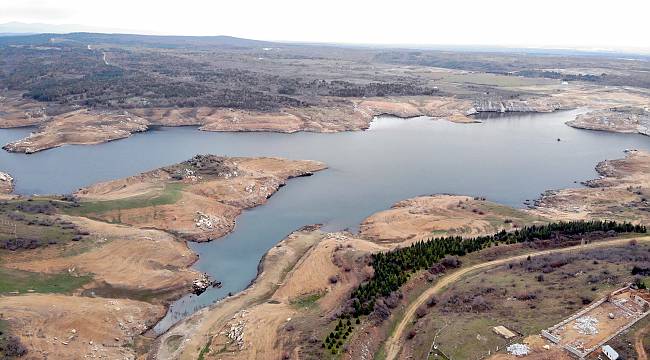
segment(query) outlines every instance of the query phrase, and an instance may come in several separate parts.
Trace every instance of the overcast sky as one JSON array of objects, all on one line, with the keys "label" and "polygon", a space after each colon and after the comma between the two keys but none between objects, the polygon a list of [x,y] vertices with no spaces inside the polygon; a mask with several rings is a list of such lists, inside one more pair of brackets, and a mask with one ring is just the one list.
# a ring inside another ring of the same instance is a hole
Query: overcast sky
[{"label": "overcast sky", "polygon": [[184,0],[180,1],[158,0],[0,0],[0,22],[39,22],[55,24],[75,24],[143,33],[197,35],[228,35],[255,39],[326,42],[381,44],[490,45],[533,47],[564,47],[588,49],[650,50],[650,0],[473,0],[399,0],[393,1],[367,0]]}]

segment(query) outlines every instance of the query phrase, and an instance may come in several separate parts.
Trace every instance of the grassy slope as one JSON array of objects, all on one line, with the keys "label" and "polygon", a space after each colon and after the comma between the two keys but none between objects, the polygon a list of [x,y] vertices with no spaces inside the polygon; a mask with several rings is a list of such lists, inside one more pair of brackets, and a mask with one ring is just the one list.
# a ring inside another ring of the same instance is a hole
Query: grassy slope
[{"label": "grassy slope", "polygon": [[181,197],[181,192],[185,185],[178,183],[166,184],[162,193],[140,195],[122,199],[102,201],[87,201],[81,202],[79,207],[68,209],[67,212],[71,215],[76,215],[83,216],[91,214],[99,214],[115,210],[141,208],[172,204],[178,201]]},{"label": "grassy slope", "polygon": [[17,291],[21,293],[29,292],[27,290],[32,290],[37,293],[69,293],[92,280],[92,276],[74,276],[68,273],[52,274],[47,274],[30,272],[3,268],[0,268],[0,294],[5,294]]}]

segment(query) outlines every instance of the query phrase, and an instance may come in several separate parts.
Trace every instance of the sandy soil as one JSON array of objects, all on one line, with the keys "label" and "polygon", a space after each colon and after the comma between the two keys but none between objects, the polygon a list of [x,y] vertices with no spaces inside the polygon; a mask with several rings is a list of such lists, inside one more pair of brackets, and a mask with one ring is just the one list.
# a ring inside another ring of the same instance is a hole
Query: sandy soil
[{"label": "sandy soil", "polygon": [[519,226],[537,221],[544,221],[544,218],[531,216],[521,211],[486,201],[466,196],[444,195],[432,195],[419,197],[400,201],[387,210],[376,213],[364,220],[360,226],[360,235],[365,238],[382,243],[395,243],[406,244],[431,237],[451,235],[474,236],[511,229],[515,226]]},{"label": "sandy soil", "polygon": [[391,97],[389,98],[373,98],[357,101],[356,105],[361,108],[374,115],[392,115],[404,118],[423,116],[427,116],[439,119],[446,119],[451,121],[463,123],[468,122],[477,122],[467,116],[476,113],[473,102],[471,100],[448,97]]},{"label": "sandy soil", "polygon": [[27,295],[0,297],[0,313],[28,349],[28,354],[20,359],[76,359],[87,358],[130,359],[134,358],[132,344],[138,335],[154,324],[157,319],[164,315],[165,310],[163,306],[130,300],[81,297],[49,294],[31,294]]},{"label": "sandy soil", "polygon": [[59,273],[67,271],[79,275],[93,274],[93,281],[85,286],[87,292],[94,291],[110,298],[112,294],[132,297],[145,296],[155,303],[164,303],[168,300],[188,292],[191,288],[191,282],[199,275],[189,267],[198,258],[184,243],[163,232],[155,230],[144,230],[90,220],[83,218],[67,217],[67,219],[92,234],[91,239],[83,242],[72,242],[62,247],[48,247],[31,251],[12,252],[3,257],[3,267],[45,273]]},{"label": "sandy soil", "polygon": [[[219,173],[205,175],[193,174],[192,165],[183,163],[122,179],[96,184],[78,191],[75,195],[84,201],[112,201],[127,200],[143,196],[152,197],[159,196],[168,184],[183,185],[178,191],[180,198],[169,204],[120,209],[90,214],[90,216],[109,221],[115,221],[143,228],[154,228],[173,232],[193,241],[208,241],[221,237],[234,229],[236,217],[245,209],[261,205],[290,178],[308,175],[325,168],[325,164],[314,161],[296,161],[277,158],[225,158],[211,157],[220,161]],[[179,172],[183,174],[183,179],[174,178]]]},{"label": "sandy soil", "polygon": [[642,151],[629,151],[623,159],[603,161],[597,165],[596,170],[601,174],[601,178],[586,182],[587,188],[568,189],[549,191],[536,202],[536,207],[529,212],[534,215],[545,216],[550,218],[567,220],[578,219],[607,219],[621,221],[629,221],[646,224],[650,223],[650,214],[647,210],[650,204],[650,154]]}]

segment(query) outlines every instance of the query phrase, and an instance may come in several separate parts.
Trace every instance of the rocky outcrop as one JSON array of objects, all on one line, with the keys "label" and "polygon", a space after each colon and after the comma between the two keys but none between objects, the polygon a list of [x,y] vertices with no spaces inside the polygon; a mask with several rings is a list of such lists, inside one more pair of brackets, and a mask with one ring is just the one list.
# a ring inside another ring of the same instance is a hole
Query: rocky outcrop
[{"label": "rocky outcrop", "polygon": [[477,112],[496,112],[500,113],[511,112],[550,112],[558,110],[567,109],[571,108],[572,106],[559,99],[550,97],[539,97],[541,98],[523,99],[512,99],[508,100],[494,99],[481,99],[474,101],[473,110]]},{"label": "rocky outcrop", "polygon": [[579,115],[573,120],[566,123],[568,125],[576,128],[624,133],[637,133],[650,136],[650,109],[638,107],[617,107],[613,108],[593,111],[588,113]]},{"label": "rocky outcrop", "polygon": [[5,194],[9,194],[13,192],[14,188],[13,177],[6,173],[2,172],[0,172],[0,195]]}]

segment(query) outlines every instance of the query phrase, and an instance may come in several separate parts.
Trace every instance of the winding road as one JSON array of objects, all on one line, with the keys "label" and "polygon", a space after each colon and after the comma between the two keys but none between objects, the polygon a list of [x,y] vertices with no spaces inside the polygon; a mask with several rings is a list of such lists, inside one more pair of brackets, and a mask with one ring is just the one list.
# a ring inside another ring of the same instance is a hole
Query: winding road
[{"label": "winding road", "polygon": [[[478,264],[465,268],[461,269],[441,278],[436,284],[424,292],[413,302],[408,307],[399,323],[396,327],[393,333],[387,340],[384,346],[386,350],[386,360],[392,360],[398,357],[402,344],[403,335],[414,316],[417,308],[423,305],[432,295],[440,293],[447,286],[459,280],[466,275],[475,271],[505,264],[512,261],[522,260],[529,256],[533,257],[559,253],[570,252],[576,250],[584,250],[622,244],[630,241],[632,238],[624,238],[622,239],[610,240],[564,248],[540,251],[510,257]],[[635,238],[638,241],[650,241],[650,236],[644,236]]]}]

